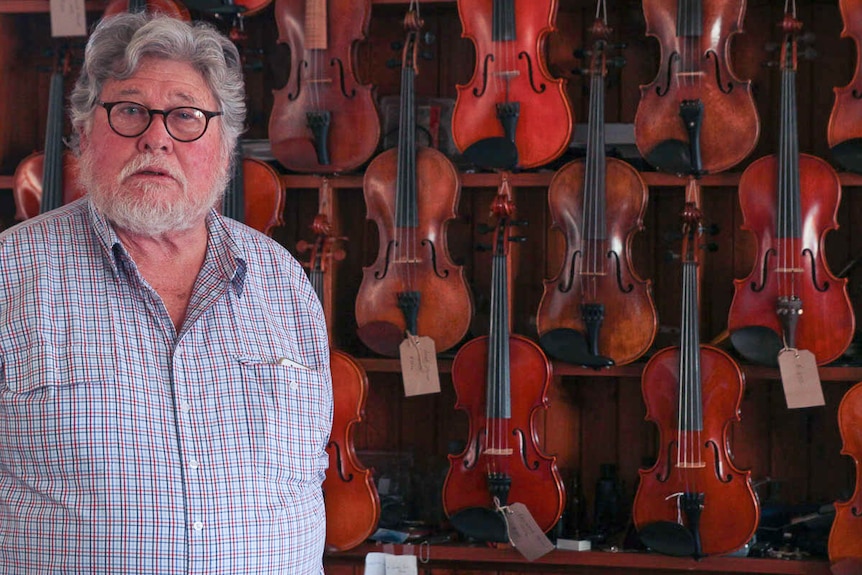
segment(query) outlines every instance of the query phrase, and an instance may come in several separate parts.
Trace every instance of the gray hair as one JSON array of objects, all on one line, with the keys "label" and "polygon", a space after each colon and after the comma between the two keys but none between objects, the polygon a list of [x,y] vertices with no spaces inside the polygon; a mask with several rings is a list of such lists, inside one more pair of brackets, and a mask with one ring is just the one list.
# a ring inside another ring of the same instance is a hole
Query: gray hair
[{"label": "gray hair", "polygon": [[231,153],[243,131],[246,111],[244,82],[240,57],[234,44],[210,24],[202,22],[188,23],[162,14],[125,13],[102,19],[92,32],[87,43],[83,67],[70,97],[70,115],[74,132],[69,145],[75,152],[79,152],[79,133],[89,133],[97,104],[105,82],[110,79],[119,80],[126,79],[134,75],[143,57],[155,57],[188,63],[202,75],[223,113],[219,124],[227,158],[232,157]]}]

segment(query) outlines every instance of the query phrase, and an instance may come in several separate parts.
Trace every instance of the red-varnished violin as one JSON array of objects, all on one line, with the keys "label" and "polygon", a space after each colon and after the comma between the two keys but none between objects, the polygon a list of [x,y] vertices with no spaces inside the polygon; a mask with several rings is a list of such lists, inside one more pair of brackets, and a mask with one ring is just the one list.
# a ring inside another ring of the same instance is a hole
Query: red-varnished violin
[{"label": "red-varnished violin", "polygon": [[857,383],[843,397],[838,410],[838,423],[843,443],[841,453],[853,457],[856,473],[856,481],[853,494],[849,500],[835,502],[835,514],[828,540],[828,553],[830,561],[834,564],[854,559],[862,568],[862,467],[860,463],[862,459],[862,383]]},{"label": "red-varnished violin", "polygon": [[782,348],[808,349],[820,366],[839,357],[849,346],[855,330],[855,318],[847,291],[847,279],[836,278],[828,268],[823,247],[827,233],[838,227],[836,218],[841,192],[840,181],[833,168],[823,159],[799,152],[795,84],[797,64],[797,35],[803,25],[788,11],[781,24],[784,35],[781,51],[781,96],[778,153],[754,161],[741,175],[738,192],[744,222],[742,227],[755,234],[757,250],[754,268],[747,278],[735,280],[735,293],[729,310],[728,325],[731,341],[738,352],[750,361],[775,366],[778,353]]},{"label": "red-varnished violin", "polygon": [[566,236],[566,253],[556,278],[545,281],[544,293],[537,312],[537,325],[542,347],[550,356],[572,363],[595,367],[627,364],[641,356],[651,345],[657,329],[657,318],[649,281],[642,280],[632,270],[630,248],[633,235],[642,229],[642,219],[647,200],[647,188],[638,172],[624,161],[606,157],[604,133],[604,93],[607,68],[610,30],[603,18],[597,18],[591,29],[594,39],[590,69],[590,100],[586,157],[566,164],[554,174],[548,190],[548,199],[554,227]]},{"label": "red-varnished violin", "polygon": [[242,222],[265,234],[270,235],[273,228],[283,225],[282,213],[284,209],[285,195],[280,176],[272,166],[258,159],[242,156],[238,147],[234,160],[232,177],[220,209],[224,215]]},{"label": "red-varnished violin", "polygon": [[[454,143],[467,157],[471,147],[502,140],[510,146],[514,144],[517,165],[526,168],[541,166],[560,156],[569,145],[574,117],[565,89],[565,80],[553,78],[547,70],[544,47],[547,36],[555,30],[558,0],[458,0],[458,9],[463,31],[462,36],[473,41],[476,53],[476,66],[469,84],[458,85],[452,125]],[[512,168],[516,165],[499,165],[491,161],[484,161],[492,167]],[[477,154],[487,159],[491,152]],[[501,147],[490,145],[492,152]]]},{"label": "red-varnished violin", "polygon": [[[353,427],[362,421],[369,383],[364,369],[351,355],[332,348],[330,353],[334,408],[332,429],[328,446],[329,464],[323,486],[327,520],[326,545],[329,550],[343,551],[357,546],[371,535],[377,527],[380,514],[379,496],[370,471],[360,463],[355,453],[353,438]],[[332,235],[333,199],[330,182],[324,177],[319,193],[319,211],[312,226],[316,239],[312,245],[301,241],[297,248],[301,251],[311,251],[308,276],[323,306],[332,344],[332,263],[344,257],[343,251],[335,246],[342,239]]]},{"label": "red-varnished violin", "polygon": [[508,294],[511,230],[515,208],[510,193],[508,181],[505,177],[491,210],[497,219],[494,240],[491,298],[491,315],[489,335],[473,339],[460,348],[453,362],[451,376],[457,396],[456,408],[467,412],[469,419],[469,437],[464,453],[449,456],[450,465],[443,489],[443,507],[455,526],[469,535],[475,524],[490,523],[491,527],[479,531],[494,532],[495,508],[517,502],[525,505],[541,529],[548,532],[560,518],[565,501],[565,491],[556,464],[556,457],[545,455],[540,447],[534,420],[539,410],[548,408],[547,392],[551,376],[551,364],[539,346],[528,338],[509,332],[510,303]]},{"label": "red-varnished violin", "polygon": [[291,58],[291,71],[286,85],[274,91],[274,101],[269,123],[269,135],[273,156],[289,170],[327,174],[351,170],[366,162],[376,150],[380,133],[380,124],[370,85],[361,85],[355,75],[353,62],[358,42],[365,38],[370,18],[370,0],[275,0],[275,16],[279,33],[278,42],[289,46]]},{"label": "red-varnished violin", "polygon": [[432,339],[438,352],[451,348],[463,339],[469,327],[473,309],[471,295],[461,267],[451,262],[446,241],[446,226],[454,217],[460,191],[460,180],[456,169],[450,160],[436,149],[417,145],[416,136],[414,83],[417,70],[417,36],[422,24],[417,12],[410,10],[405,18],[406,38],[403,51],[400,102],[401,118],[397,148],[384,151],[373,160],[365,172],[363,187],[368,219],[374,220],[380,238],[377,259],[372,265],[364,268],[355,311],[359,338],[370,349],[383,355],[397,356],[406,331],[415,336],[426,336]]},{"label": "red-varnished violin", "polygon": [[730,60],[730,44],[732,36],[741,32],[745,6],[745,0],[643,0],[647,34],[656,38],[661,46],[660,68],[654,82],[641,87],[641,96],[635,118],[635,139],[642,156],[659,169],[673,173],[697,175],[722,171],[736,165],[752,151],[759,137],[759,120],[749,81],[739,81],[732,70]]},{"label": "red-varnished violin", "polygon": [[834,88],[834,101],[828,124],[827,139],[832,155],[841,166],[856,173],[862,173],[862,60],[862,0],[838,0],[844,26],[841,36],[852,38],[856,49],[856,68],[849,85]]},{"label": "red-varnished violin", "polygon": [[729,553],[743,546],[757,530],[760,511],[758,500],[750,481],[750,472],[737,469],[731,460],[729,431],[732,423],[739,420],[739,409],[744,387],[744,377],[738,365],[725,351],[699,343],[699,262],[697,258],[701,229],[698,182],[690,180],[683,217],[681,342],[678,347],[665,348],[651,357],[642,374],[642,390],[647,412],[646,419],[655,423],[659,429],[659,446],[656,464],[652,468],[640,470],[640,480],[633,506],[633,519],[643,541],[654,550],[674,555],[704,556]]}]

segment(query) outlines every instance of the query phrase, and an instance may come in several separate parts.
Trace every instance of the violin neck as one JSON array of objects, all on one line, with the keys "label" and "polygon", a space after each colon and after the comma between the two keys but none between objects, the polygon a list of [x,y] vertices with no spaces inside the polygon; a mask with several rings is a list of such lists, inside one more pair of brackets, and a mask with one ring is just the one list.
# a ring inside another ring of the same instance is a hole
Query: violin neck
[{"label": "violin neck", "polygon": [[414,96],[415,70],[411,67],[406,65],[402,68],[401,81],[399,131],[397,155],[396,205],[395,212],[396,226],[400,228],[414,228],[418,226],[416,158],[415,94]]},{"label": "violin neck", "polygon": [[681,431],[699,431],[703,429],[703,412],[701,392],[701,368],[699,335],[698,274],[698,261],[683,261],[682,266],[682,308],[679,377],[679,404],[678,423]]},{"label": "violin neck", "polygon": [[[488,362],[486,380],[486,407],[488,419],[507,419],[511,417],[511,399],[509,340],[508,268],[508,251],[498,246],[492,258],[492,279],[490,308],[491,312],[488,342]],[[500,233],[497,242],[504,242],[506,234]]]},{"label": "violin neck", "polygon": [[781,72],[778,171],[777,203],[782,217],[779,218],[777,236],[784,238],[801,238],[801,218],[799,155],[796,92],[796,69],[791,66],[783,66]]},{"label": "violin neck", "polygon": [[605,196],[606,186],[606,159],[604,122],[605,102],[605,91],[604,76],[600,73],[595,73],[591,76],[587,137],[586,158],[584,172],[584,200],[583,237],[587,240],[604,240],[607,236],[605,212],[606,200]]},{"label": "violin neck", "polygon": [[49,106],[47,120],[43,173],[43,187],[40,207],[41,213],[60,207],[63,202],[63,144],[62,140],[63,118],[64,74],[60,71],[55,71],[52,75],[49,96]]},{"label": "violin neck", "polygon": [[222,214],[226,216],[241,222],[245,220],[244,209],[244,187],[243,158],[240,144],[238,143],[235,151],[231,179],[223,199],[222,210]]}]

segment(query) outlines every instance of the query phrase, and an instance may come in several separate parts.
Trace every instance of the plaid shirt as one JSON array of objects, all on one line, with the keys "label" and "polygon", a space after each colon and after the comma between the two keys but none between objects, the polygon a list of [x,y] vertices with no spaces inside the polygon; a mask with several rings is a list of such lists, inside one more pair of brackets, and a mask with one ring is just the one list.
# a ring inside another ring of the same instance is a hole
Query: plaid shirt
[{"label": "plaid shirt", "polygon": [[331,428],[332,398],[327,337],[322,310],[301,266],[272,239],[214,213],[208,218],[209,244],[181,332],[177,333],[160,298],[139,273],[109,224],[94,211],[86,198],[0,233],[0,571],[3,575],[70,574],[321,574],[326,521],[321,486],[328,460],[325,448]]}]

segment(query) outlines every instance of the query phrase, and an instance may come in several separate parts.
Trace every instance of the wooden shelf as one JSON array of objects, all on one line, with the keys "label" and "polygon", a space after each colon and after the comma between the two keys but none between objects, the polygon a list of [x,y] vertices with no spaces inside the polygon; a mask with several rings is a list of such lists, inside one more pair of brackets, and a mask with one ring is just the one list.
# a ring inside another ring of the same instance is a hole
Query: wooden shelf
[{"label": "wooden shelf", "polygon": [[[720,557],[707,557],[700,560],[664,556],[652,553],[591,551],[581,552],[556,550],[530,563],[513,548],[496,549],[482,546],[445,544],[421,548],[421,557],[429,560],[422,568],[439,569],[462,567],[468,564],[472,572],[482,569],[491,571],[549,573],[558,573],[560,567],[565,567],[565,573],[616,574],[634,574],[646,571],[654,575],[683,572],[808,575],[831,575],[830,566],[826,560],[791,560],[724,556]],[[327,554],[324,559],[325,565],[361,565],[367,552],[386,552],[396,554],[419,554],[419,545],[386,545],[368,543],[346,552]]]}]

